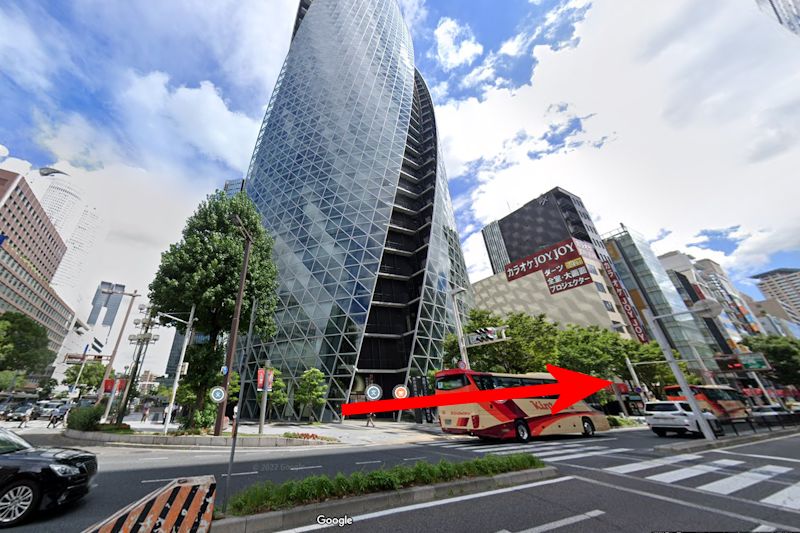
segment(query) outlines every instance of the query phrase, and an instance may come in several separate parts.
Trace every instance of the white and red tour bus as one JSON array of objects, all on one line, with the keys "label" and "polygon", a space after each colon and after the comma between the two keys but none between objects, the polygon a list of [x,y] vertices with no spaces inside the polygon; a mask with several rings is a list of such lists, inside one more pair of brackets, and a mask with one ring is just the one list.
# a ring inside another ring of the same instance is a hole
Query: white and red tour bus
[{"label": "white and red tour bus", "polygon": [[[590,407],[585,401],[581,401],[556,414],[551,414],[550,410],[558,396],[547,396],[444,406],[438,408],[441,429],[446,433],[476,436],[482,439],[516,439],[524,443],[534,437],[548,435],[575,433],[591,436],[597,431],[608,431],[610,427],[604,414]],[[470,370],[452,369],[438,372],[435,376],[435,395],[554,383],[555,379],[548,373],[509,374],[480,372]]]}]

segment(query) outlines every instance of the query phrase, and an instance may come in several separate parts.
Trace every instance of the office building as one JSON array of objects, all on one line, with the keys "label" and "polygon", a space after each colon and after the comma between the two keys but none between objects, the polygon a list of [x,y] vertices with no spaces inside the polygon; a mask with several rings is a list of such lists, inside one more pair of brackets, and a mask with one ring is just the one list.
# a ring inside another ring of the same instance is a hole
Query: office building
[{"label": "office building", "polygon": [[758,289],[768,298],[773,298],[778,300],[784,304],[787,310],[794,321],[800,322],[800,281],[800,268],[779,268],[753,276],[751,277],[758,280]]},{"label": "office building", "polygon": [[740,293],[735,289],[722,268],[715,262],[708,260],[696,261],[694,257],[674,250],[658,258],[688,308],[700,300],[710,298],[722,303],[723,309],[719,316],[712,318],[703,318],[694,316],[694,320],[706,338],[706,342],[714,352],[728,354],[749,351],[741,342],[746,336],[756,334],[761,329],[756,320]]},{"label": "office building", "polygon": [[226,180],[223,189],[226,195],[230,197],[244,190],[245,180],[243,179],[235,179],[231,180]]},{"label": "office building", "polygon": [[[298,11],[290,48],[258,136],[247,178],[246,193],[254,200],[274,241],[274,254],[279,274],[277,333],[271,341],[255,345],[256,359],[246,373],[246,380],[255,381],[255,369],[268,359],[284,373],[290,399],[285,415],[293,415],[293,395],[302,372],[315,367],[326,377],[326,403],[312,414],[319,419],[339,419],[343,402],[362,400],[367,383],[379,384],[387,397],[395,385],[408,383],[409,377],[442,367],[444,336],[454,331],[455,314],[451,287],[469,287],[437,135],[435,112],[427,85],[414,66],[413,42],[395,0],[303,0]],[[252,387],[245,394],[244,416],[257,416],[258,407]],[[463,313],[470,298],[469,290],[455,297]]]},{"label": "office building", "polygon": [[74,313],[49,284],[65,252],[66,246],[23,177],[0,169],[0,242],[0,312],[12,311],[24,314],[47,329],[50,349],[57,353],[73,322]]},{"label": "office building", "polygon": [[800,36],[800,0],[756,0],[759,7],[763,12],[794,33]]},{"label": "office building", "polygon": [[[499,305],[498,309],[527,308],[526,312],[546,314],[561,323],[560,317],[570,316],[571,299],[591,296],[585,289],[573,295],[550,298],[537,298],[531,293],[532,303],[522,306],[514,292],[517,287],[509,282],[509,286],[501,289],[505,268],[536,252],[560,243],[573,241],[580,245],[581,255],[589,266],[596,291],[594,297],[586,299],[581,312],[575,315],[573,324],[595,324],[621,331],[643,342],[648,340],[636,310],[631,304],[626,289],[620,282],[609,255],[581,198],[561,188],[557,187],[532,200],[503,218],[486,226],[482,232],[495,277],[475,285],[480,287],[481,299],[486,304]],[[511,300],[504,303],[484,292],[490,287],[499,290],[499,294],[506,294]],[[606,317],[602,316],[602,309],[607,309]]]},{"label": "office building", "polygon": [[743,296],[749,307],[753,311],[760,323],[765,334],[769,335],[788,336],[800,338],[800,322],[789,307],[781,301],[774,298],[769,298],[758,301],[744,294]]},{"label": "office building", "polygon": [[706,342],[706,339],[688,309],[686,304],[645,238],[641,235],[623,225],[618,229],[604,236],[604,242],[616,269],[632,300],[639,312],[649,309],[653,316],[679,314],[660,319],[660,323],[670,345],[680,353],[687,366],[708,380],[710,376],[702,371],[717,369],[713,359],[714,352]]}]

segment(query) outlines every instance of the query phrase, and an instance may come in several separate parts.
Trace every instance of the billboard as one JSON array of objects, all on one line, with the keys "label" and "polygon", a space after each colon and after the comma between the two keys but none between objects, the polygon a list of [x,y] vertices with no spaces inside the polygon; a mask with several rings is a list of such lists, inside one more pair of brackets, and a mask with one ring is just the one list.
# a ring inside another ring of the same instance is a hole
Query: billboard
[{"label": "billboard", "polygon": [[613,267],[609,261],[603,261],[602,264],[620,304],[630,323],[635,336],[640,342],[644,343],[648,342],[648,337],[646,333],[642,322],[639,318],[638,313],[633,304],[625,288],[619,279]]},{"label": "billboard", "polygon": [[505,269],[507,278],[509,282],[549,267],[552,267],[581,257],[581,250],[573,239],[568,239],[541,249],[530,255],[506,265]]}]

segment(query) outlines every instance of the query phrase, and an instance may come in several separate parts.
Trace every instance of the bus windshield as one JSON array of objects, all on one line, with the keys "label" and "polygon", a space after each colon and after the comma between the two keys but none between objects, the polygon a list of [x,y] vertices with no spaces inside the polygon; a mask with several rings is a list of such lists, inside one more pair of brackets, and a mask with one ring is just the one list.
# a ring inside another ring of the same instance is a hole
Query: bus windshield
[{"label": "bus windshield", "polygon": [[444,391],[457,389],[466,386],[468,382],[466,375],[462,374],[443,376],[436,379],[435,385],[437,390],[442,390]]}]

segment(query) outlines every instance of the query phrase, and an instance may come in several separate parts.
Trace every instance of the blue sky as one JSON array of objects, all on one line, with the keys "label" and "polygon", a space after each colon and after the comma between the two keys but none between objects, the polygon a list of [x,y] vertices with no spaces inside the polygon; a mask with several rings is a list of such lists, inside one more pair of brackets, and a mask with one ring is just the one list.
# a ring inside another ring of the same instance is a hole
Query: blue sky
[{"label": "blue sky", "polygon": [[[770,268],[800,265],[800,212],[791,200],[800,197],[800,79],[800,39],[761,14],[752,0],[641,2],[634,0],[503,0],[501,10],[496,0],[399,0],[414,39],[416,59],[437,104],[437,120],[461,236],[473,282],[490,273],[479,229],[556,185],[582,196],[602,233],[622,222],[651,238],[657,254],[677,249],[719,261],[731,272],[740,288],[758,297],[747,276]],[[157,267],[160,252],[177,239],[184,221],[204,194],[246,171],[260,122],[288,47],[297,0],[175,0],[168,2],[110,2],[105,0],[25,1],[0,2],[0,159],[0,166],[17,169],[57,164],[85,188],[87,197],[105,210],[106,235],[86,283],[89,291],[101,276],[143,290]]]}]

